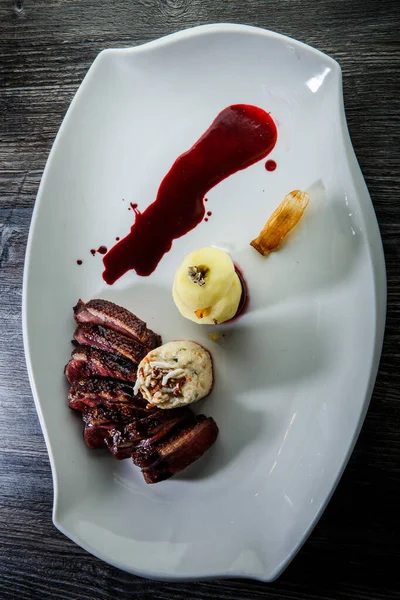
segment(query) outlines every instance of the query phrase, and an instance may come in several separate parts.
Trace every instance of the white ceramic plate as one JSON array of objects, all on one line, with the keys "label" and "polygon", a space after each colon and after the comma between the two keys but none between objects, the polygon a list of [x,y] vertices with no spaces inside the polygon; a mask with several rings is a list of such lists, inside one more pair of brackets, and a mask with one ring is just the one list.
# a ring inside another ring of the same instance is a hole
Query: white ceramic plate
[{"label": "white ceramic plate", "polygon": [[[385,271],[380,236],[370,198],[351,145],[344,116],[340,66],[331,58],[294,40],[264,30],[234,25],[213,25],[187,30],[137,48],[106,50],[97,57],[75,97],[61,127],[44,172],[33,217],[26,258],[23,301],[24,344],[31,383],[52,466],[54,481],[54,522],[58,529],[91,553],[123,569],[147,577],[165,579],[242,576],[268,581],[277,577],[310,533],[337,483],[353,447],[367,409],[379,361],[385,316]],[[82,422],[68,409],[63,368],[70,354],[73,323],[71,308],[79,298],[104,297],[126,306],[163,334],[164,340],[190,338],[203,344],[213,352],[217,381],[212,396],[198,409],[214,417],[220,428],[220,439],[202,459],[181,474],[159,485],[147,486],[130,460],[119,462],[101,451],[88,451],[82,440]],[[176,241],[150,278],[141,278],[130,272],[111,287],[103,283],[101,256],[92,257],[88,250],[127,234],[133,219],[127,203],[136,202],[141,210],[154,200],[159,184],[176,157],[192,145],[224,107],[237,103],[250,103],[270,111],[278,126],[278,143],[269,157],[277,162],[277,171],[267,172],[262,161],[220,183],[208,195],[212,218]],[[241,319],[223,328],[224,336],[218,345],[207,337],[208,330],[181,318],[170,299],[174,271],[186,253],[203,245],[216,245],[230,251],[247,276],[251,299],[249,310]],[[280,251],[263,259],[248,244],[286,193],[297,188],[310,191],[311,203],[300,225]]]}]

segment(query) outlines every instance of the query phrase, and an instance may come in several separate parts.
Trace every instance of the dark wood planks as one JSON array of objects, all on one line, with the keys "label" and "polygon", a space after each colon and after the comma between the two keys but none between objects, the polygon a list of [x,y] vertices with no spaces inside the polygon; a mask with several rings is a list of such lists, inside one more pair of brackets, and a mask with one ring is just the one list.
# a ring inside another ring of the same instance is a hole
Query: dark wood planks
[{"label": "dark wood planks", "polygon": [[[267,599],[392,600],[400,584],[398,572],[390,566],[390,559],[399,560],[398,504],[400,469],[400,375],[399,346],[400,276],[398,267],[400,243],[399,160],[398,46],[399,3],[395,0],[352,0],[225,0],[0,0],[0,429],[3,437],[0,446],[0,598],[8,600],[35,598],[96,600],[120,598],[160,599],[243,600]],[[23,357],[20,313],[23,260],[32,209],[47,155],[69,103],[96,54],[104,48],[139,44],[183,28],[215,21],[239,22],[262,26],[295,37],[332,55],[342,64],[347,117],[354,146],[369,187],[382,232],[388,271],[388,313],[386,337],[379,375],[365,424],[349,465],[326,512],[303,549],[278,582],[269,585],[243,580],[172,584],[145,581],[116,570],[90,556],[59,533],[51,524],[52,484],[48,458],[32,400]]]}]

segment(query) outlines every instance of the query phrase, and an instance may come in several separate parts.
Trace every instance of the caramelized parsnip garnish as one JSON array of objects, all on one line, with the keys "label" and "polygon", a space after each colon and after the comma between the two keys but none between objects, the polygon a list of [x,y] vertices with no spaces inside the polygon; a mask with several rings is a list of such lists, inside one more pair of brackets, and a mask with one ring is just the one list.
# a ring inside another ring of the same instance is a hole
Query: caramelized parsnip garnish
[{"label": "caramelized parsnip garnish", "polygon": [[265,256],[273,250],[277,249],[288,233],[294,228],[301,218],[309,202],[309,193],[295,190],[286,195],[284,199],[268,220],[257,238],[251,241],[250,245],[254,247],[261,255]]}]

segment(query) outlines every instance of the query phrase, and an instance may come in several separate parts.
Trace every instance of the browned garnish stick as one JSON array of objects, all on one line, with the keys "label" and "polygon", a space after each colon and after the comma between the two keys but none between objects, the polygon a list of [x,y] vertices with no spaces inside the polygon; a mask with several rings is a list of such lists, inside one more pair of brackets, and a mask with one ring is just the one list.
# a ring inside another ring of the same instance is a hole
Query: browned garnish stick
[{"label": "browned garnish stick", "polygon": [[278,248],[282,241],[287,235],[297,224],[301,218],[309,202],[309,193],[295,190],[286,195],[284,199],[268,220],[257,238],[251,241],[250,245],[254,247],[261,255],[265,256],[270,252]]}]

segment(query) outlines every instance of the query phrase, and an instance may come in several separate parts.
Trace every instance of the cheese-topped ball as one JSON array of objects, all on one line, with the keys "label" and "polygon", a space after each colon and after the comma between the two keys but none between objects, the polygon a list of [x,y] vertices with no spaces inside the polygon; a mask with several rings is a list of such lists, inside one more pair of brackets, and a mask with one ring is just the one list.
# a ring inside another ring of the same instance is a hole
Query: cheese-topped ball
[{"label": "cheese-topped ball", "polygon": [[213,384],[213,369],[210,353],[199,344],[189,341],[174,341],[163,345],[149,352],[139,365],[137,373],[137,379],[134,392],[140,391],[145,399],[152,405],[164,409],[174,408],[187,405],[197,401],[209,394]]}]

